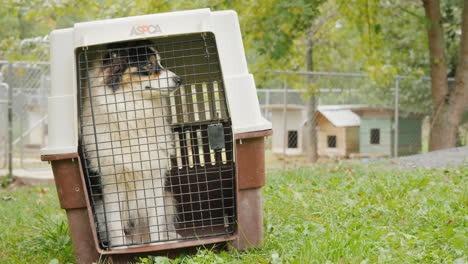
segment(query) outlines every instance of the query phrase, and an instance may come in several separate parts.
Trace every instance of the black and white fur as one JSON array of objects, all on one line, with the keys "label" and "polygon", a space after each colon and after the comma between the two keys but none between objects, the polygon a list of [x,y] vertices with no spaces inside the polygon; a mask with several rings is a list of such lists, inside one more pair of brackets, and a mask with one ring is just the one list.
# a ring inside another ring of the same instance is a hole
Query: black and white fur
[{"label": "black and white fur", "polygon": [[176,201],[170,192],[165,191],[166,172],[170,167],[169,158],[175,154],[172,132],[166,121],[166,96],[181,85],[181,79],[174,73],[161,66],[161,59],[157,51],[146,40],[137,42],[121,43],[107,46],[109,50],[104,58],[97,59],[87,73],[88,77],[87,87],[83,87],[82,120],[83,131],[82,140],[89,167],[100,171],[93,171],[101,176],[102,190],[102,201],[96,201],[95,208],[98,218],[98,228],[101,234],[106,234],[111,247],[133,244],[163,241],[177,238],[174,225],[176,213]]}]

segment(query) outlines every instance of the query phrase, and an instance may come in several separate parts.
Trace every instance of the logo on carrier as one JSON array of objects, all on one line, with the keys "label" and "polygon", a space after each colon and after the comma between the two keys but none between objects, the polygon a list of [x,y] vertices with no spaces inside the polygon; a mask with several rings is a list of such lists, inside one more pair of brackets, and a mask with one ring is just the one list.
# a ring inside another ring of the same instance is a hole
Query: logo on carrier
[{"label": "logo on carrier", "polygon": [[154,34],[158,33],[162,33],[162,31],[159,25],[158,24],[152,25],[142,24],[144,25],[136,25],[132,27],[131,31],[130,36],[139,35]]}]

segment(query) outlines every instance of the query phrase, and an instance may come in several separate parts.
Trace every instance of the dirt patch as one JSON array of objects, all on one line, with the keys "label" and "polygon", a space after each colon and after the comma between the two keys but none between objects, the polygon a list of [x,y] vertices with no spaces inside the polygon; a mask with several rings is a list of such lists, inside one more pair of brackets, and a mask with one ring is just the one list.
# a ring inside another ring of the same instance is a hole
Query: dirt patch
[{"label": "dirt patch", "polygon": [[452,166],[455,167],[464,166],[468,166],[468,146],[435,151],[428,153],[409,156],[392,159],[387,162],[393,166],[399,168],[408,169],[425,168],[429,169],[434,168],[443,168]]}]

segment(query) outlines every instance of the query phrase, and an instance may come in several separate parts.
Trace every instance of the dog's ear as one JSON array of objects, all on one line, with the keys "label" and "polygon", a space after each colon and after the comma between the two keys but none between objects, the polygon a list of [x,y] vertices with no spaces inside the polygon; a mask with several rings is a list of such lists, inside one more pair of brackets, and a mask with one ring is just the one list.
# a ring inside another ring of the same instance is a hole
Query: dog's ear
[{"label": "dog's ear", "polygon": [[127,51],[123,50],[114,50],[116,51],[111,51],[107,54],[103,64],[104,66],[104,73],[105,81],[106,85],[110,86],[114,91],[117,90],[121,82],[122,76],[123,73],[128,66],[128,58]]}]

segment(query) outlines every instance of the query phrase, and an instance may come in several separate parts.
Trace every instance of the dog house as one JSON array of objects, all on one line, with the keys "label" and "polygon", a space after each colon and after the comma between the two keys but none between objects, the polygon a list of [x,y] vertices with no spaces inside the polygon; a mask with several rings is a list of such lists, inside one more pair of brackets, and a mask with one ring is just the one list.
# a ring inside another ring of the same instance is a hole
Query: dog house
[{"label": "dog house", "polygon": [[286,113],[285,110],[285,106],[276,104],[274,105],[269,105],[262,107],[271,112],[271,120],[274,133],[272,137],[272,152],[276,154],[283,154],[283,150],[286,155],[303,155],[307,150],[307,145],[305,137],[306,132],[303,128],[303,124],[307,117],[306,108],[305,106],[290,104],[286,106]]},{"label": "dog house", "polygon": [[[395,127],[394,110],[390,108],[378,107],[363,107],[363,108],[352,110],[361,117],[361,123],[359,135],[360,139],[359,142],[361,154],[377,156],[390,156],[395,155]],[[423,115],[412,113],[408,113],[404,114],[400,113],[398,129],[398,140],[397,145],[398,151],[397,156],[417,154],[421,152],[422,146],[422,125]]]},{"label": "dog house", "polygon": [[157,14],[74,24],[73,28],[58,30],[51,33],[51,92],[48,100],[49,122],[49,141],[42,153],[42,160],[51,162],[61,206],[66,210],[78,263],[91,263],[106,254],[113,263],[126,263],[133,255],[161,254],[171,250],[209,244],[230,242],[237,249],[246,249],[260,245],[263,237],[262,227],[261,188],[264,184],[264,137],[271,134],[271,124],[261,117],[253,76],[248,72],[237,15],[232,11],[211,12],[207,9]]}]

